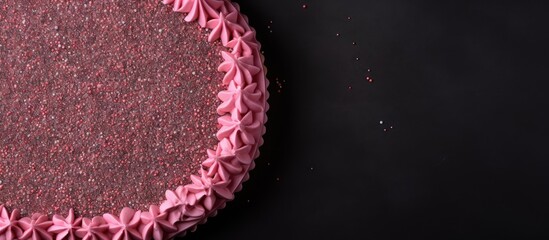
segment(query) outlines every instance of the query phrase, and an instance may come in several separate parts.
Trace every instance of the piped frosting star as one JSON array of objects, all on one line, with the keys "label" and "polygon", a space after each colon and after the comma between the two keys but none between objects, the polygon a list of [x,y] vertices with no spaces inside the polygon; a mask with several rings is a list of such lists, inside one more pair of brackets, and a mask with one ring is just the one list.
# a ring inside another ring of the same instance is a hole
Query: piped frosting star
[{"label": "piped frosting star", "polygon": [[204,208],[200,206],[194,206],[196,202],[196,198],[194,194],[190,194],[187,188],[183,186],[179,186],[175,191],[167,190],[166,193],[166,201],[163,202],[160,207],[161,212],[168,212],[168,219],[171,224],[173,224],[178,221],[186,220],[187,221],[191,220],[195,220],[203,216],[205,212]]},{"label": "piped frosting star", "polygon": [[81,239],[86,240],[110,240],[106,233],[109,227],[107,223],[102,216],[96,216],[91,219],[87,218],[82,218],[82,227],[76,230],[76,236]]},{"label": "piped frosting star", "polygon": [[237,35],[233,37],[233,39],[228,42],[224,46],[232,49],[231,53],[237,57],[244,56],[248,56],[252,55],[254,50],[258,49],[259,47],[255,40],[255,32],[251,31],[247,31],[242,35]]},{"label": "piped frosting star", "polygon": [[208,176],[213,177],[217,175],[221,177],[224,180],[228,180],[231,174],[237,174],[241,172],[242,168],[237,165],[232,164],[232,161],[235,157],[235,155],[229,154],[224,154],[221,147],[217,147],[215,151],[210,149],[207,150],[208,157],[202,164],[207,170]]},{"label": "piped frosting star", "polygon": [[223,45],[225,45],[229,42],[231,37],[242,33],[245,31],[243,27],[237,24],[238,18],[238,12],[232,12],[227,15],[220,13],[218,18],[215,18],[208,21],[206,27],[212,29],[208,39],[209,42],[212,42],[220,38]]},{"label": "piped frosting star", "polygon": [[29,239],[36,240],[52,240],[52,236],[48,233],[47,229],[52,225],[52,222],[48,220],[48,216],[36,213],[30,217],[26,217],[19,220],[18,224],[24,232],[20,239],[23,240]]},{"label": "piped frosting star", "polygon": [[211,210],[216,200],[217,196],[230,200],[234,197],[231,191],[227,187],[230,182],[222,180],[219,175],[214,176],[213,178],[209,176],[206,171],[202,170],[201,172],[201,176],[191,175],[192,184],[187,185],[189,192],[194,193],[198,201],[199,200],[203,199],[203,204],[207,210]]},{"label": "piped frosting star", "polygon": [[6,208],[2,205],[0,205],[0,240],[9,240],[18,239],[23,233],[22,229],[18,226],[19,212],[17,209],[13,210],[11,214],[9,214]]},{"label": "piped frosting star", "polygon": [[244,165],[248,165],[252,163],[252,157],[254,157],[250,155],[251,148],[252,149],[250,145],[243,145],[237,146],[236,143],[234,145],[229,139],[225,138],[218,143],[218,148],[220,148],[222,152],[223,155],[232,155],[236,156],[234,160],[233,161],[233,165],[237,160],[237,164]]},{"label": "piped frosting star", "polygon": [[239,57],[227,52],[223,51],[221,52],[224,62],[218,67],[218,71],[224,72],[226,73],[223,79],[223,84],[228,85],[230,81],[234,81],[238,85],[251,84],[253,80],[253,76],[259,72],[260,72],[260,68],[253,65],[253,56],[245,56]]},{"label": "piped frosting star", "polygon": [[65,218],[59,215],[54,215],[52,219],[53,225],[48,228],[48,232],[55,233],[56,235],[56,240],[68,239],[69,240],[76,240],[76,235],[75,233],[81,224],[82,218],[75,218],[73,209],[71,208],[69,211],[68,216]]},{"label": "piped frosting star", "polygon": [[168,221],[168,214],[165,212],[161,212],[159,206],[151,205],[148,212],[143,212],[141,215],[141,220],[140,231],[144,239],[166,239],[163,237],[167,234],[177,231],[177,228]]},{"label": "piped frosting star", "polygon": [[106,222],[108,223],[109,231],[113,234],[112,239],[115,240],[121,240],[142,239],[141,235],[137,229],[141,219],[140,217],[141,211],[135,211],[130,208],[126,207],[122,209],[119,217],[111,214],[104,214],[103,216]]},{"label": "piped frosting star", "polygon": [[225,14],[232,12],[239,11],[239,9],[238,5],[230,1],[224,1],[224,5],[221,6],[220,11],[221,12]]},{"label": "piped frosting star", "polygon": [[228,138],[237,145],[244,144],[254,144],[255,140],[254,136],[257,135],[257,131],[261,124],[253,120],[253,112],[248,112],[243,116],[241,118],[240,114],[225,115],[219,118],[218,117],[218,122],[221,126],[217,134],[217,137],[220,141],[224,138]]},{"label": "piped frosting star", "polygon": [[245,86],[244,88],[241,86],[236,86],[234,82],[230,82],[227,90],[222,91],[218,93],[218,98],[223,102],[217,109],[218,114],[223,115],[221,114],[230,113],[232,110],[237,109],[239,113],[244,113],[250,110],[256,112],[260,111],[264,108],[259,104],[259,100],[261,97],[261,91],[256,91],[257,83],[253,83]]},{"label": "piped frosting star", "polygon": [[164,4],[173,4],[173,11],[187,13],[187,16],[185,17],[185,21],[190,22],[198,19],[198,22],[201,27],[206,27],[207,22],[210,18],[219,16],[217,9],[224,5],[224,1],[220,0],[163,0]]}]

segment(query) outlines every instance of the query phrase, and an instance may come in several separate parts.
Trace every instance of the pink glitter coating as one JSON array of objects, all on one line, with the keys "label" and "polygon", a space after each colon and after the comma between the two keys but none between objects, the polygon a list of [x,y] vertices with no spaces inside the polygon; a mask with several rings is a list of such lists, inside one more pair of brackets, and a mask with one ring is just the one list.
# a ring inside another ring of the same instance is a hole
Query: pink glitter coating
[{"label": "pink glitter coating", "polygon": [[189,182],[189,174],[197,174],[201,162],[206,156],[204,149],[217,143],[215,136],[217,115],[215,110],[219,103],[215,96],[222,88],[219,80],[224,76],[215,69],[221,63],[219,43],[207,43],[207,30],[198,30],[196,23],[188,23],[161,3],[150,1],[124,1],[99,3],[94,1],[32,1],[9,1],[0,8],[0,125],[0,202],[11,208],[20,208],[24,212],[65,213],[72,207],[81,215],[93,216],[108,212],[116,213],[124,206],[145,210],[151,204],[158,204],[163,198],[164,191]]}]

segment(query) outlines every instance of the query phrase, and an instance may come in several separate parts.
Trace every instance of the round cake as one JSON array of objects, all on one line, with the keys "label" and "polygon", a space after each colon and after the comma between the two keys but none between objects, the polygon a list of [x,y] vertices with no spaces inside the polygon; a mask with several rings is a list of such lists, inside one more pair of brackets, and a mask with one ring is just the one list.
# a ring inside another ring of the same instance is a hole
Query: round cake
[{"label": "round cake", "polygon": [[145,0],[110,1],[27,0],[3,2],[0,11],[0,240],[25,239],[169,239],[193,229],[224,206],[247,179],[259,152],[265,128],[268,95],[266,73],[259,44],[246,16],[241,14],[238,5],[227,0]]}]

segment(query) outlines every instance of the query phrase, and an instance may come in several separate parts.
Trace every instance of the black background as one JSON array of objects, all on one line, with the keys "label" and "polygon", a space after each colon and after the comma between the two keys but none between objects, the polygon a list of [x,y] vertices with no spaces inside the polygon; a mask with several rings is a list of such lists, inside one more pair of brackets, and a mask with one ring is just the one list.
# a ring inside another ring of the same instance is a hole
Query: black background
[{"label": "black background", "polygon": [[[389,1],[313,0],[307,1],[281,0],[273,1],[239,0],[242,10],[256,29],[264,49],[271,82],[271,107],[262,154],[243,189],[227,207],[184,239],[547,239],[549,235],[549,126],[547,90],[548,51],[547,8],[542,1]],[[367,75],[375,80],[370,84]]]}]

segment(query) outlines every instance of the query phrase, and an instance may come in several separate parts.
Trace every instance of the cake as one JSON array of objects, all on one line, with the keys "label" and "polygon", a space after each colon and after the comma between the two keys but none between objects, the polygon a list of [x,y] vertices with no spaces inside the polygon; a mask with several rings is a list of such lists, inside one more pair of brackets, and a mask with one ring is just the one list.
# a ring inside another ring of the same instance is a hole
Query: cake
[{"label": "cake", "polygon": [[27,0],[3,2],[0,15],[0,239],[168,239],[184,234],[217,213],[241,188],[258,156],[265,128],[268,95],[266,73],[259,44],[246,16],[241,15],[238,4],[225,0],[110,1]]}]

